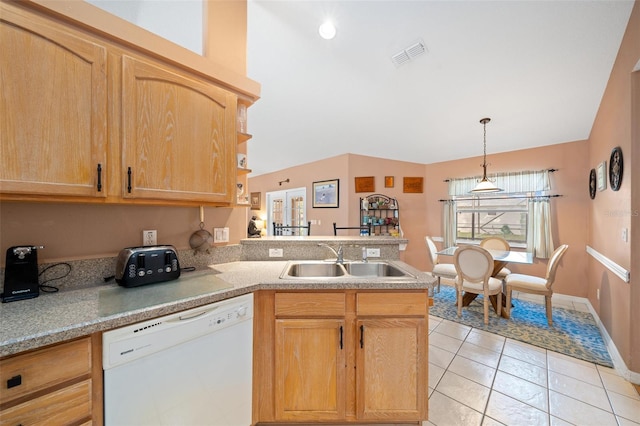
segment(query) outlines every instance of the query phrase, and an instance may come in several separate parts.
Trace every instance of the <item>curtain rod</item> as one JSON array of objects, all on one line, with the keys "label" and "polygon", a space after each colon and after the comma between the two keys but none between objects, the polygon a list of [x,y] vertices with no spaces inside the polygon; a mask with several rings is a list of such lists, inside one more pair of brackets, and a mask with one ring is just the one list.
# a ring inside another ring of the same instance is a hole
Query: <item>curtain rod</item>
[{"label": "curtain rod", "polygon": [[[546,171],[551,172],[559,171],[557,170],[559,169],[549,168],[551,169],[546,169]],[[443,182],[449,182],[453,179],[450,178],[446,178],[448,179],[444,179]],[[461,179],[467,179],[465,178],[458,178]]]},{"label": "curtain rod", "polygon": [[[486,200],[512,199],[515,198],[523,199],[542,198],[552,198],[561,197],[564,195],[558,194],[552,195],[544,195],[534,196],[536,195],[528,196],[523,196],[501,197],[479,197],[479,199]],[[438,202],[452,201],[456,201],[462,199],[466,200],[471,198],[474,196],[469,196],[469,197],[457,199],[439,199]]]}]

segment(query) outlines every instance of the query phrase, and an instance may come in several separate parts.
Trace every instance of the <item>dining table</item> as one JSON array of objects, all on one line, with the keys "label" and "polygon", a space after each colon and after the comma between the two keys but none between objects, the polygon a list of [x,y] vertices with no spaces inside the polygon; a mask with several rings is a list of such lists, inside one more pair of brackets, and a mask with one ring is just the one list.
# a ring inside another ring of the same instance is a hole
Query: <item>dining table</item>
[{"label": "dining table", "polygon": [[[508,263],[533,264],[533,253],[524,251],[514,250],[504,250],[486,249],[493,258],[494,266],[491,277],[495,277]],[[468,306],[479,294],[467,292],[463,294],[462,306]],[[452,246],[437,252],[438,255],[447,256],[453,256],[458,248],[460,246]],[[495,311],[497,312],[497,296],[493,294],[490,298],[491,303]],[[506,309],[501,309],[501,316],[508,319],[509,317]],[[506,303],[506,296],[503,291],[502,304]]]}]

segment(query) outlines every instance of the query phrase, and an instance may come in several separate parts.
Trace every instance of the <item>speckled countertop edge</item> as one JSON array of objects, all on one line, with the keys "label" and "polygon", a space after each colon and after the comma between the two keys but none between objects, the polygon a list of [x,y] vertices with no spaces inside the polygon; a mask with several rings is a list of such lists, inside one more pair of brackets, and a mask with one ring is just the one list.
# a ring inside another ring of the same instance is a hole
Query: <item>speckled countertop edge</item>
[{"label": "speckled countertop edge", "polygon": [[264,289],[281,290],[392,289],[426,289],[436,281],[428,274],[418,270],[401,261],[388,261],[415,276],[415,278],[372,281],[368,279],[349,277],[333,279],[329,282],[322,282],[306,279],[278,279],[287,261],[241,261],[213,265],[209,267],[215,276],[229,284],[229,288],[179,299],[125,312],[100,316],[99,296],[101,289],[118,288],[115,283],[65,291],[52,294],[43,294],[37,298],[4,304],[0,304],[0,356],[6,356],[106,330],[165,315]]}]

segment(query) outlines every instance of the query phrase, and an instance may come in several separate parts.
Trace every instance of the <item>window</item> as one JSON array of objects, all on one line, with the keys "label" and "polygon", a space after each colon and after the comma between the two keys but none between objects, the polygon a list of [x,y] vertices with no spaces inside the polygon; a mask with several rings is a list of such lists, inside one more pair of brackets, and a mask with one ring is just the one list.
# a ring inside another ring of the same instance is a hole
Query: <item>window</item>
[{"label": "window", "polygon": [[491,236],[499,236],[507,240],[514,247],[525,247],[527,243],[528,222],[529,218],[528,198],[514,194],[514,196],[502,197],[486,197],[456,198],[456,242],[469,243],[477,243],[484,238]]}]

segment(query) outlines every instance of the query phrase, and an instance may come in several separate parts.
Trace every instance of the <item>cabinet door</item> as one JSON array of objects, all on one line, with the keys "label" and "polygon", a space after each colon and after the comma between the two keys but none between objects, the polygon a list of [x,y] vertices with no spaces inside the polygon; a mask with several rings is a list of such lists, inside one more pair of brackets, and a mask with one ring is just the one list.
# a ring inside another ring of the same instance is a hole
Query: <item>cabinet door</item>
[{"label": "cabinet door", "polygon": [[106,197],[106,188],[100,184],[105,180],[106,160],[107,109],[106,80],[106,48],[78,37],[52,24],[46,24],[24,12],[1,3],[0,38],[2,45],[0,56],[0,71],[2,90],[0,101],[0,193],[13,194]]},{"label": "cabinet door", "polygon": [[343,339],[344,319],[282,319],[276,320],[275,355],[275,396],[276,420],[338,420],[345,418],[345,394],[346,390],[345,373],[345,352]]},{"label": "cabinet door", "polygon": [[359,338],[357,353],[356,385],[357,389],[357,420],[426,420],[428,399],[427,391],[426,320],[416,318],[399,319],[393,318],[379,319],[359,319],[357,323]]},{"label": "cabinet door", "polygon": [[124,198],[140,198],[230,203],[236,201],[236,144],[235,119],[237,100],[235,95],[215,86],[179,75],[157,65],[141,61],[131,57],[123,56],[123,81],[122,98]]}]

